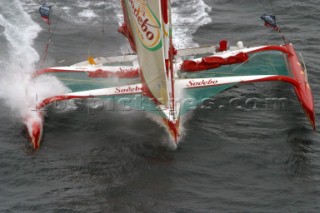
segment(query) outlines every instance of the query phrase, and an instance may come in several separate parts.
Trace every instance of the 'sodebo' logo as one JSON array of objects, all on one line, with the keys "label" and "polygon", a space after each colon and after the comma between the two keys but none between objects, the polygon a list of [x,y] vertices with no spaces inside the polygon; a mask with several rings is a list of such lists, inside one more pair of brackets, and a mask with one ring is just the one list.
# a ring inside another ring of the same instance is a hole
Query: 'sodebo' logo
[{"label": "'sodebo' logo", "polygon": [[115,93],[118,94],[126,94],[137,93],[142,92],[142,87],[137,86],[133,87],[129,86],[125,88],[115,88]]},{"label": "'sodebo' logo", "polygon": [[190,80],[187,85],[188,88],[197,87],[202,87],[215,85],[219,82],[216,80],[209,79],[207,80],[199,80],[201,81]]},{"label": "'sodebo' logo", "polygon": [[135,28],[138,35],[139,39],[145,48],[152,51],[158,50],[162,45],[161,38],[161,25],[160,23],[154,15],[147,4],[146,4],[145,0],[128,0],[128,6],[130,11],[132,15],[134,28]]}]

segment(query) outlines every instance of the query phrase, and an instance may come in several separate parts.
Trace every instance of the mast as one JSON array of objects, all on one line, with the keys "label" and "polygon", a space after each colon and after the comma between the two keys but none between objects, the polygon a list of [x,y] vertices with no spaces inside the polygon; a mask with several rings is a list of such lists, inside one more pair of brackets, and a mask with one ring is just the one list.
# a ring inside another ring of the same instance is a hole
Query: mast
[{"label": "mast", "polygon": [[170,0],[123,0],[124,13],[127,29],[131,29],[129,37],[133,38],[133,42],[135,45],[141,70],[140,75],[143,88],[143,93],[153,99],[154,103],[161,109],[164,116],[164,122],[168,128],[176,143],[179,136],[179,113],[176,109],[175,104],[175,85],[173,59],[175,54],[175,50],[172,43],[172,31],[170,5]]},{"label": "mast", "polygon": [[[171,105],[172,105],[171,109],[174,114],[175,114],[176,111],[175,106],[175,83],[174,72],[173,61],[175,53],[175,50],[173,45],[172,34],[172,24],[171,7],[170,0],[168,0],[169,4],[168,3],[169,7],[168,9],[169,11],[169,41],[170,45],[169,54],[170,67],[171,87],[172,91],[171,98]],[[175,117],[172,119],[176,119]]]}]

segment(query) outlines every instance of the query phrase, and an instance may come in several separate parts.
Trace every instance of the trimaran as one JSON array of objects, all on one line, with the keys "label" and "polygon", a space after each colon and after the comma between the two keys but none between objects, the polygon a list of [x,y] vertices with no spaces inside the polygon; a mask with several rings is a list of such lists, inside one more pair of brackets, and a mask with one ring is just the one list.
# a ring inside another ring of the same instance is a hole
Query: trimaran
[{"label": "trimaran", "polygon": [[[86,99],[95,98],[120,100],[125,98],[127,105],[159,116],[169,133],[171,139],[177,144],[179,140],[181,131],[181,117],[188,112],[190,106],[182,102],[189,97],[199,105],[207,98],[211,97],[239,83],[245,83],[275,81],[282,81],[292,85],[306,115],[315,130],[315,116],[313,95],[307,79],[307,71],[303,62],[295,51],[292,43],[286,42],[282,45],[268,45],[246,48],[241,41],[235,46],[229,47],[228,42],[223,40],[216,46],[182,49],[176,50],[173,45],[170,0],[121,0],[124,17],[124,22],[118,31],[127,37],[134,54],[111,57],[102,57],[68,66],[58,67],[51,67],[39,70],[35,73],[34,78],[45,75],[53,75],[66,85],[72,92],[51,97],[40,100],[36,107],[36,116],[26,115],[24,121],[34,149],[38,149],[42,138],[44,118],[42,109],[54,102],[76,99]],[[265,21],[265,25],[280,31],[274,16],[265,14],[261,18]],[[43,5],[40,10],[43,19],[48,22],[50,6]]]}]

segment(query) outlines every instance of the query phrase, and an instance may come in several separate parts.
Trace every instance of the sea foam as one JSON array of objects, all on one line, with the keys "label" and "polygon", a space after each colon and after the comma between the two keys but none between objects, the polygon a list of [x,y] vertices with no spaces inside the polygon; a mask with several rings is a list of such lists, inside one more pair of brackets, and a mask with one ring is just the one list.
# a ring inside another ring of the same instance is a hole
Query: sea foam
[{"label": "sea foam", "polygon": [[32,79],[32,75],[36,70],[36,66],[40,59],[39,55],[33,47],[35,38],[37,37],[39,32],[42,30],[40,26],[32,20],[31,16],[26,12],[19,1],[15,0],[10,2],[0,2],[0,8],[4,9],[0,15],[0,25],[4,28],[3,33],[0,39],[5,39],[6,47],[2,48],[1,66],[0,75],[0,98],[12,111],[12,115],[19,118],[23,118],[28,115],[32,115],[39,100],[68,91],[59,81],[52,77],[40,78],[36,80]]}]

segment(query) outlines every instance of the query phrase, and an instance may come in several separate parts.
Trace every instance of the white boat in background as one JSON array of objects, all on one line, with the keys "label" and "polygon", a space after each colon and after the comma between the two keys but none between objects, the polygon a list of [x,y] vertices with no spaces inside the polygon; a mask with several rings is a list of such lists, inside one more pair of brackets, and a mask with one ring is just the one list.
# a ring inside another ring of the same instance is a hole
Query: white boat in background
[{"label": "white boat in background", "polygon": [[[130,98],[129,106],[140,109],[159,116],[167,129],[172,140],[177,144],[180,138],[181,128],[181,118],[189,111],[191,106],[184,104],[184,99],[191,98],[199,105],[205,100],[237,84],[270,81],[281,81],[291,84],[313,128],[315,129],[315,120],[314,103],[311,89],[308,83],[306,67],[297,55],[291,43],[286,43],[282,45],[271,45],[246,48],[241,41],[234,46],[229,46],[227,41],[222,40],[218,46],[214,46],[175,50],[172,43],[172,28],[170,4],[170,0],[121,0],[124,16],[124,22],[118,31],[127,37],[133,51],[137,54],[111,57],[101,57],[69,66],[57,67],[51,67],[39,70],[34,74],[34,78],[46,75],[53,75],[66,85],[72,92],[42,99],[36,106],[37,116],[26,116],[25,122],[34,148],[39,149],[43,130],[43,119],[42,109],[54,102],[75,99],[99,98],[104,99],[117,98],[115,99]],[[144,104],[143,99],[151,100]]]}]

